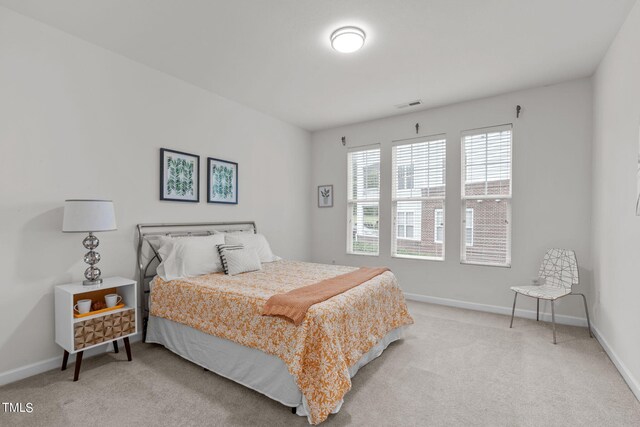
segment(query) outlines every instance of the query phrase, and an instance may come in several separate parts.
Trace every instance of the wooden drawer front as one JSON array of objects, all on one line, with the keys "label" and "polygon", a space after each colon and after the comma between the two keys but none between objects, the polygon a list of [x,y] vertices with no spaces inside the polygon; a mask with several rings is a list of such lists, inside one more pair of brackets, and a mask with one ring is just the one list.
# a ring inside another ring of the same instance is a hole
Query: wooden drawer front
[{"label": "wooden drawer front", "polygon": [[134,333],[135,331],[135,309],[128,310],[91,319],[75,323],[74,328],[74,348],[77,350]]}]

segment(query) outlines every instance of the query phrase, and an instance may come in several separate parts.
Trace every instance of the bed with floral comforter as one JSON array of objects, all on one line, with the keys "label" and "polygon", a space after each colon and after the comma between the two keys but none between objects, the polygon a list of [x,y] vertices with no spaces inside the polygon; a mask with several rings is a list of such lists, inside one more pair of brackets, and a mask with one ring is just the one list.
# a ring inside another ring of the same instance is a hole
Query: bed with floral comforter
[{"label": "bed with floral comforter", "polygon": [[352,271],[357,268],[283,260],[263,264],[262,270],[233,276],[218,273],[169,281],[165,281],[158,277],[154,279],[151,295],[151,315],[175,321],[206,333],[266,352],[283,360],[308,403],[310,423],[317,424],[325,420],[352,387],[348,368],[354,364],[390,331],[413,323],[395,275],[388,271],[362,284],[311,307],[301,325],[297,326],[282,318],[262,315],[263,306],[272,295],[283,293]]}]

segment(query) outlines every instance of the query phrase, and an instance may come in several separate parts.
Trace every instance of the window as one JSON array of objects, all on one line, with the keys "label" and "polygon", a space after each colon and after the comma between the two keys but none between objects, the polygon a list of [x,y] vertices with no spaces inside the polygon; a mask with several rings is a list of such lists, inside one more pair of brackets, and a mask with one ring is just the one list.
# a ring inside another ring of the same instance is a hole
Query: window
[{"label": "window", "polygon": [[496,127],[469,131],[462,133],[462,213],[463,211],[461,261],[465,263],[501,266],[511,266],[511,219],[512,173],[512,125]]},{"label": "window", "polygon": [[414,182],[413,177],[413,165],[402,165],[398,167],[398,189],[400,190],[409,189],[413,189]]},{"label": "window", "polygon": [[444,239],[444,218],[442,209],[435,209],[435,220],[434,224],[435,228],[434,233],[434,243],[443,243]]},{"label": "window", "polygon": [[397,225],[398,229],[397,234],[399,238],[415,239],[414,212],[398,212],[397,221]]},{"label": "window", "polygon": [[372,205],[362,204],[362,216],[363,230],[364,234],[374,236],[378,236],[378,217],[379,219],[378,205]]},{"label": "window", "polygon": [[367,148],[348,152],[348,222],[347,253],[370,255],[378,255],[379,249],[379,206],[380,164],[380,148]]},{"label": "window", "polygon": [[378,192],[379,186],[379,169],[380,171],[379,160],[378,163],[372,165],[364,166],[365,182],[365,186],[367,190],[371,189]]},{"label": "window", "polygon": [[474,212],[473,208],[467,208],[466,210],[465,225],[465,233],[466,245],[469,246],[473,246],[473,212]]},{"label": "window", "polygon": [[[446,141],[443,134],[422,139],[413,139],[411,143],[406,141],[394,145],[392,151],[392,214],[394,223],[392,237],[392,256],[442,260],[444,256],[444,214],[446,147]],[[437,230],[436,223],[441,224],[441,228]]]}]

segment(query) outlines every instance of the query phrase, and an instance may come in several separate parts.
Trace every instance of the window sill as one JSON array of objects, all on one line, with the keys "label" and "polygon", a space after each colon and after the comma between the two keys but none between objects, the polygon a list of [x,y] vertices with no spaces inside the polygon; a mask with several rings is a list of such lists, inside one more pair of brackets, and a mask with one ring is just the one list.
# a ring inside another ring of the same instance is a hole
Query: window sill
[{"label": "window sill", "polygon": [[408,259],[426,261],[444,261],[444,257],[441,258],[437,257],[432,257],[416,256],[408,255],[392,254],[391,257],[393,258],[404,259]]},{"label": "window sill", "polygon": [[460,261],[460,263],[466,265],[479,266],[490,267],[507,268],[511,268],[511,264],[500,264],[480,263],[476,262]]}]

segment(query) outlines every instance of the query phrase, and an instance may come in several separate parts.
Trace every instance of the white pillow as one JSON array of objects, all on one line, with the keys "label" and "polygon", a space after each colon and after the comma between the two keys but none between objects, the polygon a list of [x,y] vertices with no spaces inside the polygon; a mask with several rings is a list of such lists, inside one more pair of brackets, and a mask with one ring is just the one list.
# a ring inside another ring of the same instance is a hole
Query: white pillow
[{"label": "white pillow", "polygon": [[227,267],[227,274],[232,275],[253,271],[261,270],[261,263],[258,255],[255,250],[248,248],[241,248],[243,249],[228,250],[224,251],[224,255]]},{"label": "white pillow", "polygon": [[224,244],[224,235],[215,234],[208,236],[174,237],[162,236],[160,240],[161,244],[160,248],[158,252],[162,260],[161,264],[157,267],[157,274],[165,280],[172,280],[184,277],[197,276],[210,273],[223,271],[219,255],[217,249],[217,245]]},{"label": "white pillow", "polygon": [[227,233],[225,236],[225,243],[231,245],[243,245],[245,248],[252,249],[256,252],[261,262],[264,263],[272,262],[278,260],[279,258],[273,254],[269,244],[264,235],[260,234],[236,233]]},{"label": "white pillow", "polygon": [[173,245],[174,239],[164,236],[159,236],[157,240],[158,246],[156,249],[160,257],[161,261],[156,270],[157,275],[161,277],[164,280],[172,280],[179,277],[180,263],[178,257],[177,251],[174,250]]}]

